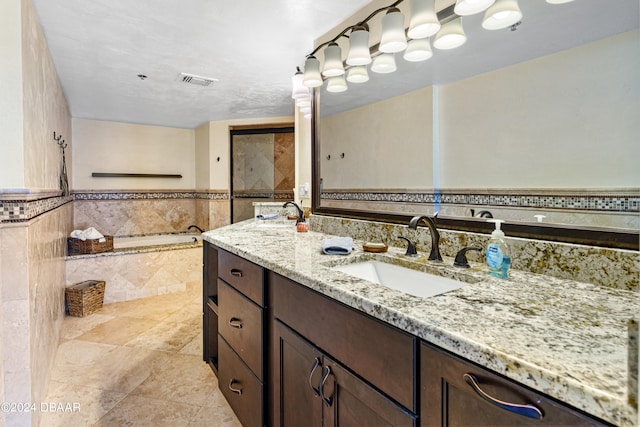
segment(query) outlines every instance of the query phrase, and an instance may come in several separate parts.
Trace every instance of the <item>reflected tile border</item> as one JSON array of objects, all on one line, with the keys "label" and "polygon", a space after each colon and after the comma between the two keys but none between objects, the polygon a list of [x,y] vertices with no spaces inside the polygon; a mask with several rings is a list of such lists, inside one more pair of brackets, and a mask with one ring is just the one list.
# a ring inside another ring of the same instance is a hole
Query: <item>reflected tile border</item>
[{"label": "reflected tile border", "polygon": [[472,205],[494,207],[511,207],[557,209],[568,209],[582,211],[611,212],[640,213],[640,189],[603,191],[577,190],[488,190],[480,192],[471,190],[365,190],[336,190],[331,189],[323,191],[320,197],[326,200],[412,203],[439,203],[457,205]]}]

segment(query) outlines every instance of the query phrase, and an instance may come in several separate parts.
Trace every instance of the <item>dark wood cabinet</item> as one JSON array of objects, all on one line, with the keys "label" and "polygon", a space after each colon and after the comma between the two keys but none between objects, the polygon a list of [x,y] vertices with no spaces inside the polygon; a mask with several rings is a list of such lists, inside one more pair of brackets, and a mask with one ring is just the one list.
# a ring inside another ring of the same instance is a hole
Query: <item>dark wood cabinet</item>
[{"label": "dark wood cabinet", "polygon": [[423,342],[420,349],[421,357],[421,426],[490,426],[494,427],[531,426],[602,426],[607,425],[548,397],[526,388],[510,380]]},{"label": "dark wood cabinet", "polygon": [[211,313],[205,320],[205,358],[214,351],[220,390],[244,427],[265,425],[265,393],[266,367],[265,340],[266,333],[265,316],[265,289],[263,268],[220,248],[210,247],[208,259],[217,266],[214,271],[205,267],[205,275],[208,281],[207,292],[216,289],[214,298],[205,295],[211,309],[215,306],[215,318]]},{"label": "dark wood cabinet", "polygon": [[368,426],[603,426],[607,424],[561,402],[534,391],[511,380],[425,342],[412,335],[220,248],[205,242],[203,275],[204,357],[217,374],[221,391],[245,427],[270,425],[287,427]]},{"label": "dark wood cabinet", "polygon": [[416,426],[417,417],[384,395],[364,380],[358,377],[282,323],[276,320],[274,324],[274,366],[273,375],[274,405],[275,409],[273,424],[277,426],[334,426],[352,427],[361,426]]},{"label": "dark wood cabinet", "polygon": [[204,261],[203,270],[203,358],[217,374],[218,364],[218,293],[217,289],[218,271],[218,251],[216,247],[207,242],[203,243],[203,257]]}]

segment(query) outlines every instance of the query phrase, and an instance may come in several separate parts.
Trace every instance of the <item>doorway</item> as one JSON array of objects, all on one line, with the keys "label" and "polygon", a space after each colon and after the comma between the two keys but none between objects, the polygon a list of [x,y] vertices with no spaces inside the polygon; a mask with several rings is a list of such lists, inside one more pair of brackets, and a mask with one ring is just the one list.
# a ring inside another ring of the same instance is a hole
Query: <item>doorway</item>
[{"label": "doorway", "polygon": [[290,126],[282,127],[235,129],[230,130],[231,170],[230,188],[231,198],[231,222],[234,223],[254,217],[254,202],[282,202],[293,199],[293,189],[295,185],[295,147],[294,128]]}]

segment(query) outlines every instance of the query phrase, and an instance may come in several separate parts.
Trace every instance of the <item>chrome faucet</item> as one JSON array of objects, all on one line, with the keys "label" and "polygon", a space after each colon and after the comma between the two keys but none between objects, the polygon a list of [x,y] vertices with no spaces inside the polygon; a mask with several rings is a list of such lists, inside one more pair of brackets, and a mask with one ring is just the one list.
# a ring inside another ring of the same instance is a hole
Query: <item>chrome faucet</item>
[{"label": "chrome faucet", "polygon": [[440,236],[435,223],[435,217],[437,216],[437,212],[433,219],[425,215],[417,216],[413,217],[410,221],[408,226],[410,229],[417,230],[417,225],[423,220],[428,227],[430,231],[431,239],[431,251],[428,260],[435,262],[443,262],[442,258],[439,251],[439,244]]},{"label": "chrome faucet", "polygon": [[197,229],[200,233],[204,233],[204,230],[196,225],[190,225],[188,228],[188,230],[191,230],[193,228]]},{"label": "chrome faucet", "polygon": [[289,201],[284,203],[282,207],[285,208],[289,206],[290,205],[294,206],[297,209],[298,213],[298,217],[296,221],[296,223],[305,222],[304,212],[299,205],[292,201]]}]

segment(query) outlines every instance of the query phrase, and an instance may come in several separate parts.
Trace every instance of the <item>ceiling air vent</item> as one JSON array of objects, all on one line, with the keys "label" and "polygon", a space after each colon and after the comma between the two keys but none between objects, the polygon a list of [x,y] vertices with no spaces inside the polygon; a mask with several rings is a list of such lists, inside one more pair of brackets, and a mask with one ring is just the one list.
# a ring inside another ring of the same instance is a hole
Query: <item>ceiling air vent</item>
[{"label": "ceiling air vent", "polygon": [[186,73],[179,73],[178,80],[184,83],[194,85],[202,86],[206,87],[211,86],[219,80],[217,79],[195,75]]}]

